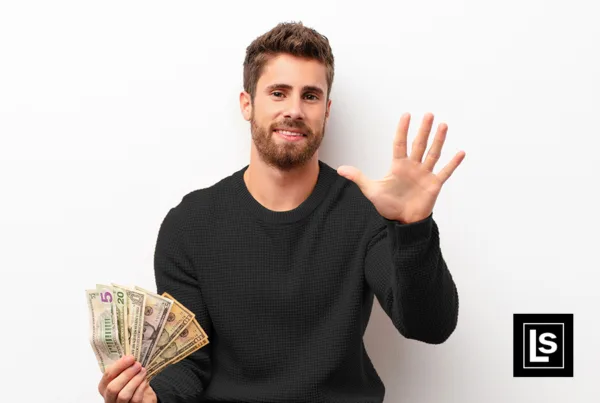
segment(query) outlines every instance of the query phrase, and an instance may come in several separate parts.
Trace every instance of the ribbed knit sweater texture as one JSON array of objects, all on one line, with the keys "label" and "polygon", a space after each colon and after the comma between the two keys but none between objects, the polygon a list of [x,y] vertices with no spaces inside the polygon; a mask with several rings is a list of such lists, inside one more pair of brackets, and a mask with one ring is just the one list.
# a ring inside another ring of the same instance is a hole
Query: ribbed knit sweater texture
[{"label": "ribbed knit sweater texture", "polygon": [[246,188],[243,175],[248,165],[209,187],[192,191],[167,213],[159,229],[154,258],[157,293],[167,292],[193,312],[211,342],[185,359],[168,367],[150,382],[161,403],[226,402],[300,402],[381,403],[386,390],[366,351],[363,341],[375,297],[399,333],[406,338],[433,344],[443,343],[455,330],[458,314],[458,295],[456,286],[441,253],[439,233],[433,214],[419,222],[405,224],[383,218],[356,184],[341,176],[330,166],[319,159],[318,181],[309,197],[294,210],[272,212],[259,203]]}]

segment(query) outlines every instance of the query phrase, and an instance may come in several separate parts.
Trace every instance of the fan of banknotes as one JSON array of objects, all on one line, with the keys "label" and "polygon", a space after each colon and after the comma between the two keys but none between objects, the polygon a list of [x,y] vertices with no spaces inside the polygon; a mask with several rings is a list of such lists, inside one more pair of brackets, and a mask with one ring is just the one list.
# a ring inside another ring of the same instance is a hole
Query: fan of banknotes
[{"label": "fan of banknotes", "polygon": [[102,372],[110,365],[125,355],[131,355],[146,368],[146,378],[149,380],[169,365],[176,363],[209,343],[206,333],[195,319],[195,315],[166,292],[159,295],[136,286],[132,288],[114,284],[110,285],[97,285],[96,289],[86,290],[86,294],[90,316],[90,342]]}]

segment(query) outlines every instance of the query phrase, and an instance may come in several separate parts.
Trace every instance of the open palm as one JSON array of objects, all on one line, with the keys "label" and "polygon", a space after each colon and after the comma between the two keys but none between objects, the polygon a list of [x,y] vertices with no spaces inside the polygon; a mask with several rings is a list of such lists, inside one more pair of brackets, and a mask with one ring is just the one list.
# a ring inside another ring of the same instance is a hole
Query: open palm
[{"label": "open palm", "polygon": [[443,185],[449,178],[467,154],[463,151],[458,152],[454,157],[438,174],[434,174],[433,170],[440,157],[448,127],[443,123],[438,126],[437,133],[424,161],[423,156],[426,149],[434,118],[433,114],[429,113],[424,116],[420,129],[412,144],[411,155],[407,156],[407,138],[410,121],[410,114],[406,113],[401,117],[393,143],[393,158],[389,173],[382,180],[370,180],[357,168],[350,166],[341,166],[337,169],[339,174],[355,182],[381,215],[386,218],[404,223],[410,223],[422,220],[430,215]]}]

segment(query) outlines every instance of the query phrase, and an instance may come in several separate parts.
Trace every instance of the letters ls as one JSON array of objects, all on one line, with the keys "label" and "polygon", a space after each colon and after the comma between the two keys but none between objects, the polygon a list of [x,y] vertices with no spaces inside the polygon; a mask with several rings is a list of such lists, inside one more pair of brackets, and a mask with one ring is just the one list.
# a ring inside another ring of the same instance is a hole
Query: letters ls
[{"label": "letters ls", "polygon": [[[530,329],[530,362],[549,362],[549,356],[537,356],[537,342],[536,329]],[[540,347],[539,350],[544,353],[549,354],[554,353],[558,347],[556,343],[545,339],[548,338],[556,339],[555,335],[551,333],[544,333],[539,336],[540,345],[541,344],[545,345],[550,347],[548,348]]]}]

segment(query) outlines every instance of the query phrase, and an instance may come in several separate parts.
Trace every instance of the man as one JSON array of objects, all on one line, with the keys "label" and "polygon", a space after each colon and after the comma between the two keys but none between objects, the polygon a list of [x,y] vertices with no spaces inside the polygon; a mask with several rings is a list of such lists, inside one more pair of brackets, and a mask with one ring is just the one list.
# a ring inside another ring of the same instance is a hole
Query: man
[{"label": "man", "polygon": [[438,228],[431,215],[440,189],[465,156],[461,151],[437,175],[432,173],[444,142],[447,126],[440,124],[431,148],[423,160],[434,116],[427,114],[407,156],[407,136],[410,114],[402,115],[393,144],[393,160],[388,176],[373,182],[354,167],[342,166],[337,171],[318,159],[318,150],[323,138],[331,104],[329,97],[334,75],[334,59],[327,38],[299,23],[284,23],[261,36],[248,47],[244,67],[244,91],[239,95],[243,117],[251,123],[252,143],[250,164],[210,187],[190,192],[166,216],[159,231],[155,255],[155,272],[158,294],[166,291],[195,313],[196,318],[209,336],[210,343],[187,358],[166,368],[147,384],[144,371],[131,357],[124,357],[107,369],[98,387],[106,402],[182,403],[203,402],[382,402],[385,389],[365,350],[363,338],[375,296],[402,336],[432,344],[443,343],[457,327],[458,293],[440,250]]}]

